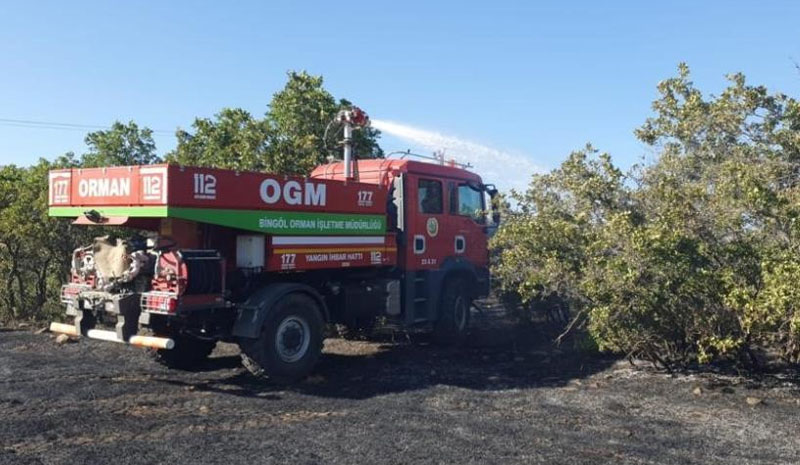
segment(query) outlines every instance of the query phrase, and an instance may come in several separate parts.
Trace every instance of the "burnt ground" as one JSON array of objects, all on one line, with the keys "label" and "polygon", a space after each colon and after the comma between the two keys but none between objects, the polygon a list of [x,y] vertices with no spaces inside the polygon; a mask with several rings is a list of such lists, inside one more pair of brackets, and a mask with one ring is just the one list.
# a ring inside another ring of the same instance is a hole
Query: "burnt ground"
[{"label": "burnt ground", "polygon": [[172,371],[155,364],[142,349],[86,340],[58,346],[50,334],[35,334],[29,330],[0,332],[0,464],[145,464],[387,463],[519,463],[800,464],[800,384],[795,377],[744,378],[705,373],[674,376],[631,366],[626,362],[553,348],[540,333],[512,326],[495,312],[475,314],[479,328],[465,350],[444,350],[398,336],[396,342],[351,342],[330,338],[315,375],[296,387],[280,387],[250,377],[240,365],[235,345],[220,345],[207,366],[196,372]]}]

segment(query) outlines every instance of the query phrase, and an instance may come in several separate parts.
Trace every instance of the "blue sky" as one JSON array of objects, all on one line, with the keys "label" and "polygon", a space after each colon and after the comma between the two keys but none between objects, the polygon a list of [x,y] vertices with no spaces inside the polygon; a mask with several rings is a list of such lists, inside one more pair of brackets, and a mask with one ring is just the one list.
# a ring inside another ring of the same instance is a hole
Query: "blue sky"
[{"label": "blue sky", "polygon": [[[689,62],[696,83],[707,92],[717,92],[725,85],[724,74],[742,70],[750,81],[796,96],[800,93],[800,74],[791,60],[800,61],[800,2],[677,1],[647,2],[509,2],[501,1],[249,2],[3,2],[0,6],[0,118],[105,125],[115,120],[132,120],[161,131],[155,138],[161,153],[174,147],[173,129],[188,126],[196,116],[211,116],[224,106],[240,107],[262,115],[272,94],[283,86],[287,69],[302,69],[325,76],[327,89],[362,106],[372,117],[464,139],[531,161],[531,166],[554,168],[569,152],[590,141],[625,168],[649,152],[631,133],[649,115],[657,81],[674,75],[678,61]],[[51,158],[67,151],[83,152],[83,131],[31,129],[0,124],[0,163],[28,164],[40,157]],[[412,141],[387,135],[382,143],[386,149],[421,148]],[[497,176],[528,176],[501,172]]]}]

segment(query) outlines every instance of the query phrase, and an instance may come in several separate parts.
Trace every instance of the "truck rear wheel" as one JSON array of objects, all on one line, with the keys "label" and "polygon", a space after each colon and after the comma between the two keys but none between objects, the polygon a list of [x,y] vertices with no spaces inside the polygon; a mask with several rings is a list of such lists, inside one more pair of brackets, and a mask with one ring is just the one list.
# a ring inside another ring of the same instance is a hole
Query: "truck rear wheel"
[{"label": "truck rear wheel", "polygon": [[174,348],[170,350],[154,349],[150,349],[152,355],[157,362],[170,368],[185,369],[191,369],[199,366],[206,361],[216,345],[216,341],[211,341],[194,338],[189,336],[171,336],[175,343]]},{"label": "truck rear wheel", "polygon": [[317,304],[312,298],[300,293],[293,293],[284,297],[271,309],[262,327],[258,338],[241,338],[239,342],[244,366],[254,375],[267,378],[278,383],[286,384],[298,381],[309,374],[318,360],[322,350],[324,322]]},{"label": "truck rear wheel", "polygon": [[467,292],[466,285],[463,279],[453,278],[445,282],[439,309],[439,316],[434,328],[434,341],[441,345],[462,345],[466,339],[468,332],[470,316],[471,300]]}]

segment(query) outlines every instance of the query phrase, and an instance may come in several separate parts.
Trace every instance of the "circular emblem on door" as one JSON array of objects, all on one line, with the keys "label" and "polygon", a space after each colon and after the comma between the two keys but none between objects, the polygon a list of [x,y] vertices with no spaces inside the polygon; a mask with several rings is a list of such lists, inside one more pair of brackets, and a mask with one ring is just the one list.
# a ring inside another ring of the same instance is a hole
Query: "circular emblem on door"
[{"label": "circular emblem on door", "polygon": [[439,229],[438,219],[432,217],[428,219],[426,225],[427,232],[429,236],[433,237],[437,236]]}]

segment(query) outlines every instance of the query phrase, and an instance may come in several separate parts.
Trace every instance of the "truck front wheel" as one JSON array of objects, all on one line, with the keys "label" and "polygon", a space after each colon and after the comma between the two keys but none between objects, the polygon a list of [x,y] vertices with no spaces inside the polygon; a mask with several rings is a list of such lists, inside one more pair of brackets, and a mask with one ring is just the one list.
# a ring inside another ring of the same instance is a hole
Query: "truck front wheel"
[{"label": "truck front wheel", "polygon": [[467,338],[470,316],[471,300],[468,295],[464,279],[454,278],[445,282],[440,303],[438,319],[434,327],[434,340],[441,345],[462,345]]},{"label": "truck front wheel", "polygon": [[242,353],[243,365],[254,375],[267,378],[277,383],[286,384],[298,381],[310,373],[320,356],[323,342],[323,329],[324,323],[318,306],[312,298],[300,293],[293,293],[284,297],[271,309],[263,324],[258,338],[240,338],[239,343]]}]

